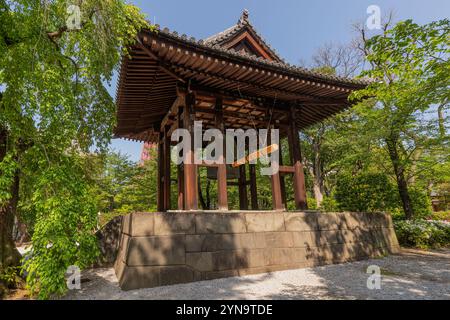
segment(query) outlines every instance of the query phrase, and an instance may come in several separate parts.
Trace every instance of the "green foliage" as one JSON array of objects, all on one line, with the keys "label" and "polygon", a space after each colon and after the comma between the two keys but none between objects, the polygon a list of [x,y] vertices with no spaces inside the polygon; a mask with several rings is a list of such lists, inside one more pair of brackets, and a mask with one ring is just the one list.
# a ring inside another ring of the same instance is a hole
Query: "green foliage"
[{"label": "green foliage", "polygon": [[317,204],[315,198],[311,197],[307,197],[308,209],[311,210],[318,210]]},{"label": "green foliage", "polygon": [[450,211],[441,211],[439,212],[434,212],[428,215],[426,218],[430,220],[450,222]]},{"label": "green foliage", "polygon": [[[120,64],[121,56],[134,41],[139,30],[148,26],[138,8],[121,0],[86,0],[78,2],[81,13],[81,28],[69,30],[66,24],[68,6],[75,3],[65,0],[37,1],[31,0],[0,1],[0,121],[0,129],[8,132],[8,156],[0,161],[1,172],[12,172],[16,168],[20,169],[21,185],[19,209],[33,227],[33,249],[24,267],[28,273],[27,280],[29,288],[41,298],[64,293],[66,289],[64,274],[68,266],[75,265],[81,268],[88,266],[97,254],[95,232],[98,211],[96,199],[93,195],[96,188],[85,165],[85,156],[93,150],[104,151],[110,140],[114,123],[115,104],[105,87]],[[1,176],[0,183],[0,201],[7,201],[11,181]]]},{"label": "green foliage", "polygon": [[[8,131],[8,148],[6,156],[0,160],[0,205],[6,204],[11,198],[10,189],[15,171],[20,170],[21,182],[19,212],[32,231],[33,248],[25,264],[28,287],[42,299],[66,292],[65,273],[71,264],[83,268],[93,263],[98,250],[94,236],[100,211],[102,224],[115,215],[135,211],[154,211],[156,207],[157,161],[147,161],[143,166],[133,163],[120,154],[103,155],[110,140],[113,126],[115,106],[105,87],[118,67],[121,56],[133,42],[138,31],[148,26],[138,9],[122,0],[85,0],[79,3],[82,15],[80,30],[66,30],[67,8],[73,1],[0,0],[0,130]],[[355,93],[355,98],[374,97],[360,103],[357,108],[306,132],[304,155],[313,164],[317,146],[322,152],[315,167],[320,167],[326,195],[320,209],[330,211],[342,210],[361,211],[391,211],[400,217],[398,191],[385,174],[392,171],[391,179],[397,174],[390,168],[396,166],[416,188],[409,188],[414,209],[420,216],[429,215],[429,198],[422,190],[432,184],[441,185],[449,180],[447,131],[439,130],[428,113],[435,104],[444,107],[448,105],[450,74],[448,41],[449,21],[443,20],[422,26],[406,21],[367,42],[368,56],[372,68],[363,74],[375,79],[367,89]],[[395,221],[401,243],[417,246],[443,245],[448,242],[448,227],[442,224]],[[258,163],[257,176],[259,207],[266,210],[272,208],[272,197],[269,178],[260,176]],[[204,194],[208,191],[213,199],[217,197],[216,182],[200,185]],[[238,208],[237,188],[229,188],[230,209]],[[325,66],[319,71],[331,74],[336,72]],[[288,195],[292,195],[292,184],[288,181],[286,185]],[[398,154],[398,158],[389,157],[392,147]],[[306,177],[311,190],[311,177]],[[101,154],[91,155],[93,149]]]},{"label": "green foliage", "polygon": [[[389,161],[393,178],[398,180],[398,188],[407,195],[407,188],[413,178],[421,178],[426,176],[437,182],[441,179],[435,173],[448,162],[448,136],[445,129],[440,131],[438,123],[445,123],[445,119],[433,117],[437,105],[444,108],[448,107],[450,82],[449,42],[450,22],[448,18],[421,26],[409,20],[401,22],[385,32],[366,41],[364,48],[370,68],[361,74],[373,79],[368,87],[353,94],[354,98],[374,97],[362,103],[355,109],[363,121],[363,128],[368,140],[382,148]],[[408,202],[407,197],[401,197],[404,204]],[[409,217],[414,212],[408,212]]]},{"label": "green foliage", "polygon": [[424,248],[422,249],[432,248],[445,247],[450,245],[450,224],[448,224],[436,221],[416,220],[405,220],[403,221],[395,221],[394,223],[395,229],[399,242],[402,246]]},{"label": "green foliage", "polygon": [[[362,46],[369,67],[362,75],[372,80],[366,89],[356,92],[353,96],[358,99],[358,106],[303,131],[301,135],[304,163],[308,169],[306,178],[309,194],[317,192],[317,185],[321,185],[325,196],[322,210],[390,211],[399,220],[405,217],[401,204],[397,180],[404,180],[409,191],[409,198],[418,218],[430,213],[430,185],[438,194],[445,194],[450,174],[449,166],[448,131],[446,109],[448,105],[450,79],[449,66],[449,20],[443,20],[421,26],[409,21],[402,22],[383,33],[365,41]],[[330,65],[330,61],[342,61],[339,56],[332,56],[332,50],[319,55],[317,61],[321,62],[319,71],[334,74],[329,66],[340,67],[339,63]],[[436,109],[435,105],[440,105],[440,114]],[[327,202],[336,202],[332,206]]]},{"label": "green foliage", "polygon": [[320,209],[323,211],[330,212],[334,212],[339,211],[339,205],[334,196],[325,196],[322,201]]},{"label": "green foliage", "polygon": [[40,298],[47,298],[54,294],[62,294],[66,291],[65,272],[69,266],[74,265],[84,268],[90,265],[94,260],[98,253],[97,241],[94,233],[97,223],[97,209],[89,187],[85,182],[81,161],[75,162],[76,156],[62,156],[56,165],[56,161],[42,173],[39,182],[35,187],[33,198],[34,211],[38,212],[32,238],[33,247],[23,266],[27,272],[27,284],[32,293],[38,293]]},{"label": "green foliage", "polygon": [[429,196],[425,190],[422,190],[418,188],[410,188],[409,193],[410,193],[412,205],[414,209],[415,214],[417,218],[423,218],[431,214],[432,212],[431,200]]},{"label": "green foliage", "polygon": [[14,159],[14,152],[9,152],[5,157],[0,163],[0,206],[4,206],[11,197],[10,191],[10,187],[13,182],[14,177],[17,167],[17,163]]},{"label": "green foliage", "polygon": [[[103,213],[109,212],[126,213],[133,211],[151,211],[156,210],[157,194],[157,161],[153,160],[149,160],[142,164],[138,164],[129,160],[127,156],[113,152],[108,152],[99,162],[94,172],[94,179],[96,187],[96,200],[98,203],[99,211]],[[152,159],[156,158],[156,149],[150,150]]]},{"label": "green foliage", "polygon": [[397,191],[386,175],[377,173],[371,174],[364,173],[356,176],[348,176],[348,175],[339,177],[336,187],[335,196],[339,209],[345,211],[369,212],[384,211],[389,211],[398,206],[398,200]]},{"label": "green foliage", "polygon": [[0,284],[1,282],[5,283],[6,287],[11,288],[15,288],[19,285],[20,281],[20,277],[19,276],[20,272],[20,268],[18,267],[10,266],[4,269],[0,269]]}]

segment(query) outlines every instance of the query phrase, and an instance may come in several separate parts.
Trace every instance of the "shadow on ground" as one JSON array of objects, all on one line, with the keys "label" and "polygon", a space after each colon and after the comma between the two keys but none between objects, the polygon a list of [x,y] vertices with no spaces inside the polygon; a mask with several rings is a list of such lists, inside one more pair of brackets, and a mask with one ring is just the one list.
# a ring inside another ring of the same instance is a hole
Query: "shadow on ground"
[{"label": "shadow on ground", "polygon": [[[115,274],[113,269],[93,269],[83,273],[84,280],[81,290],[69,292],[65,299],[218,299],[450,299],[450,249],[428,252],[414,250],[403,250],[401,254],[380,259],[375,259],[344,264],[294,270],[290,270],[264,274],[215,280],[146,289],[123,291],[119,288]],[[379,266],[382,272],[381,290],[368,290],[367,285],[367,268],[370,264]]]}]

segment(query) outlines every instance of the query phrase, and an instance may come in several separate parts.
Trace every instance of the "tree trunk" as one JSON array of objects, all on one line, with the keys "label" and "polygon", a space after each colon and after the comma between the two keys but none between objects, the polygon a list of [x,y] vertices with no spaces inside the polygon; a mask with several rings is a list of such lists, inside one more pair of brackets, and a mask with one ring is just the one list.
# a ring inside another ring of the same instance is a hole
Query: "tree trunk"
[{"label": "tree trunk", "polygon": [[324,188],[323,185],[323,180],[320,174],[320,172],[317,168],[315,163],[313,163],[312,167],[309,168],[309,172],[313,179],[313,186],[314,198],[316,201],[317,208],[320,208],[321,204],[323,201]]},{"label": "tree trunk", "polygon": [[[321,157],[321,153],[320,151],[321,147],[320,143],[314,143],[314,176],[314,180],[313,184],[314,194],[318,209],[323,201],[324,187],[323,174]],[[321,136],[319,139],[321,140]]]},{"label": "tree trunk", "polygon": [[409,194],[407,181],[406,181],[403,167],[400,163],[400,160],[397,147],[397,139],[393,138],[386,140],[386,141],[390,157],[393,167],[395,176],[396,176],[397,185],[400,197],[405,214],[406,219],[411,220],[414,216],[414,212],[412,206],[411,200]]},{"label": "tree trunk", "polygon": [[316,201],[317,208],[320,208],[322,201],[323,203],[324,192],[323,169],[322,165],[321,152],[321,145],[324,132],[324,128],[323,127],[318,130],[315,137],[312,140],[312,165],[309,170],[310,173],[313,179],[313,187],[314,197]]},{"label": "tree trunk", "polygon": [[17,214],[15,218],[14,228],[13,239],[18,246],[20,246],[24,243],[30,241],[30,236],[28,232],[27,225],[22,221],[21,220]]}]

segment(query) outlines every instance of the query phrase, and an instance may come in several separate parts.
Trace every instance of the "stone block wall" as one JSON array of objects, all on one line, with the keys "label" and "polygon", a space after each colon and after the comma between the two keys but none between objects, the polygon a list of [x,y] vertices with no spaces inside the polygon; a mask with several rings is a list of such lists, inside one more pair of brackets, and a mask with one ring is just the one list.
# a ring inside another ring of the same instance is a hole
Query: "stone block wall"
[{"label": "stone block wall", "polygon": [[123,218],[120,246],[115,265],[115,269],[121,288],[127,290],[167,285],[226,277],[260,273],[338,263],[370,258],[397,252],[399,247],[390,216],[382,213],[327,213],[305,212],[178,212],[176,213],[134,213]]},{"label": "stone block wall", "polygon": [[96,235],[100,251],[100,255],[94,265],[95,268],[103,267],[105,268],[113,266],[116,260],[119,249],[122,232],[122,216],[118,216],[109,221],[105,226],[96,232],[95,236]]}]

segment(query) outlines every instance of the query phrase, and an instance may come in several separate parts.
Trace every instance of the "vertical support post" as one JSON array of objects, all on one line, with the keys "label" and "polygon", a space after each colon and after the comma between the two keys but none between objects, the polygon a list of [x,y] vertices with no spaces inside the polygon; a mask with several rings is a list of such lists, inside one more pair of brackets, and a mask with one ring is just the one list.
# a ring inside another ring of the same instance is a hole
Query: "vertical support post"
[{"label": "vertical support post", "polygon": [[[222,154],[219,158],[219,164],[217,170],[218,197],[218,210],[228,210],[227,184],[227,179],[226,156],[225,154],[226,150],[225,141],[225,137],[223,140],[223,147]],[[215,112],[215,127],[223,133],[221,134],[225,134],[225,128],[223,114],[223,102],[221,97],[216,97]]]},{"label": "vertical support post", "polygon": [[294,195],[296,207],[298,209],[303,210],[307,209],[307,201],[306,194],[305,179],[303,170],[303,166],[301,162],[301,151],[299,135],[299,131],[296,123],[297,117],[297,111],[294,105],[290,107],[291,117],[292,121],[289,127],[288,136],[289,141],[292,164],[294,168]]},{"label": "vertical support post", "polygon": [[250,187],[251,201],[251,206],[252,210],[258,210],[257,192],[256,173],[256,165],[254,164],[249,164]]},{"label": "vertical support post", "polygon": [[[271,184],[272,192],[273,208],[274,210],[279,211],[284,210],[284,208],[282,198],[281,190],[280,173],[278,172],[271,176]],[[268,133],[267,141],[270,141],[268,144],[271,144],[271,135],[271,131],[273,128],[270,129]]]},{"label": "vertical support post", "polygon": [[239,194],[240,210],[248,210],[248,200],[247,190],[246,169],[246,165],[244,164],[239,167]]},{"label": "vertical support post", "polygon": [[191,94],[187,94],[185,99],[186,103],[184,110],[184,117],[183,115],[184,126],[189,132],[191,136],[191,148],[186,153],[186,160],[189,160],[190,163],[184,163],[184,178],[185,209],[188,210],[198,210],[198,191],[197,170],[197,166],[194,162],[194,125],[195,115],[194,111],[195,97]]},{"label": "vertical support post", "polygon": [[[178,206],[178,210],[183,210],[185,209],[184,200],[184,187],[185,189],[184,182],[184,166],[182,165],[178,165],[177,171],[178,181],[178,197],[177,202]],[[183,128],[183,107],[179,106],[178,111],[178,117],[177,122],[178,120],[178,128]]]},{"label": "vertical support post", "polygon": [[[286,190],[285,177],[284,175],[280,175],[280,184],[282,201],[284,209],[286,210],[288,209],[287,202]],[[282,166],[283,164],[282,149],[282,145],[281,136],[280,136],[279,155],[279,165]]]},{"label": "vertical support post", "polygon": [[171,206],[170,202],[171,186],[171,172],[170,149],[170,137],[168,137],[168,130],[170,129],[167,125],[163,130],[163,134],[164,144],[163,143],[164,148],[163,153],[164,151],[163,159],[164,157],[164,177],[163,181],[164,191],[164,211],[166,211],[170,210],[170,206]]},{"label": "vertical support post", "polygon": [[163,133],[160,133],[159,139],[158,142],[158,169],[157,180],[158,178],[157,185],[157,208],[159,212],[163,212],[164,210],[164,187],[163,183],[164,169],[164,161],[163,138]]}]

